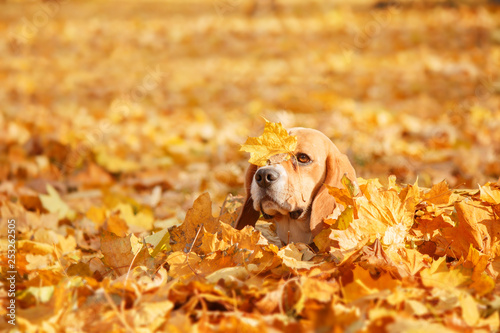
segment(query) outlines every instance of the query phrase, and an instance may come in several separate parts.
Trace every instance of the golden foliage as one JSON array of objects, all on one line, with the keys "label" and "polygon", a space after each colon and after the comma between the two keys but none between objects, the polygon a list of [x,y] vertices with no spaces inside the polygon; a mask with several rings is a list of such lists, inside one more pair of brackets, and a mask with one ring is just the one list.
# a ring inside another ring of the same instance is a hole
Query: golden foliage
[{"label": "golden foliage", "polygon": [[[359,1],[338,6],[325,2],[276,1],[277,9],[263,1],[254,9],[251,1],[166,1],[113,3],[105,0],[97,2],[59,1],[5,1],[0,12],[2,100],[0,116],[0,332],[14,328],[6,322],[10,283],[8,221],[15,220],[16,328],[20,332],[154,332],[226,331],[230,332],[305,331],[344,332],[491,332],[499,329],[500,294],[500,177],[499,10],[494,5],[482,6],[475,2]],[[279,244],[272,225],[263,221],[239,231],[232,227],[243,201],[227,193],[243,193],[245,155],[237,148],[247,137],[262,130],[261,115],[267,118],[263,136],[249,139],[241,148],[252,155],[250,162],[262,166],[271,155],[292,153],[297,142],[284,129],[299,126],[320,129],[348,154],[360,176],[357,188],[345,178],[342,188],[328,189],[343,208],[325,220],[329,227],[315,238],[315,244]]]},{"label": "golden foliage", "polygon": [[287,159],[291,157],[297,146],[297,137],[289,135],[286,129],[279,123],[270,122],[266,120],[264,132],[260,137],[250,137],[241,147],[240,151],[245,151],[250,153],[249,163],[259,166],[265,166],[271,156],[281,154],[285,154]]}]

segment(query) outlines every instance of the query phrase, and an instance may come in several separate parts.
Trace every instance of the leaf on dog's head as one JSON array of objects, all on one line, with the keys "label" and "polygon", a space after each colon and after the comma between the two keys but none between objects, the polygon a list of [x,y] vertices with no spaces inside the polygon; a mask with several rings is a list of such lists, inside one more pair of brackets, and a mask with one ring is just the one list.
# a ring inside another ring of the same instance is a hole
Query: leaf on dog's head
[{"label": "leaf on dog's head", "polygon": [[241,147],[240,151],[245,151],[251,154],[249,161],[249,163],[259,166],[265,166],[269,158],[274,155],[281,154],[287,154],[287,159],[295,151],[297,144],[297,137],[289,135],[286,129],[279,123],[270,122],[266,120],[264,132],[260,137],[249,137],[245,143]]}]

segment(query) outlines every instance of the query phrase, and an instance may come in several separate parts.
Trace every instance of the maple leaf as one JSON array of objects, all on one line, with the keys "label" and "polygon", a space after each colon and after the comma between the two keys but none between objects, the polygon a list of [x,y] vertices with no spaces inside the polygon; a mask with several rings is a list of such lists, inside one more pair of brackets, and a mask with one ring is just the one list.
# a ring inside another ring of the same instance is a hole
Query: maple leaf
[{"label": "maple leaf", "polygon": [[112,214],[109,218],[107,218],[104,224],[103,229],[112,233],[113,233],[119,237],[125,237],[128,233],[128,228],[129,230],[127,223],[120,217],[115,213],[116,214]]},{"label": "maple leaf", "polygon": [[115,270],[118,276],[127,273],[131,267],[142,265],[152,269],[154,268],[154,260],[138,238],[132,234],[125,237],[119,237],[112,233],[105,231],[101,237],[101,251],[104,257],[104,262],[110,267]]},{"label": "maple leaf", "polygon": [[308,248],[303,246],[299,243],[300,244],[295,244],[291,243],[279,250],[277,256],[283,260],[283,264],[290,268],[295,269],[309,269],[319,264],[308,260],[314,255]]},{"label": "maple leaf", "polygon": [[175,278],[180,278],[185,280],[192,276],[197,274],[197,272],[194,268],[202,259],[194,252],[185,253],[181,251],[176,251],[170,253],[166,261],[170,266],[169,275]]},{"label": "maple leaf", "polygon": [[[413,224],[414,220],[414,212],[417,201],[410,191],[405,190],[398,193],[395,188],[387,189],[380,188],[373,183],[369,182],[360,186],[365,197],[351,198],[357,215],[353,213],[356,217],[351,221],[350,214],[350,210],[345,211],[348,216],[347,223],[343,223],[343,227],[348,224],[346,230],[331,230],[328,236],[331,240],[338,241],[339,248],[345,251],[356,248],[359,243],[366,239],[373,241],[377,238],[381,237],[386,246],[391,246],[395,248],[404,247],[407,233]],[[332,191],[337,199],[339,196],[341,201],[345,203],[350,202],[350,193],[339,191]]]},{"label": "maple leaf", "polygon": [[265,166],[271,156],[281,154],[285,154],[287,159],[292,155],[296,148],[297,144],[297,136],[290,136],[285,128],[279,123],[270,122],[266,120],[264,132],[260,137],[249,137],[245,143],[241,147],[240,151],[245,151],[251,154],[249,161],[249,163],[259,166]]},{"label": "maple leaf", "polygon": [[[53,295],[55,290],[54,286],[46,286],[42,287],[29,287],[18,294],[17,298],[18,300],[28,302],[45,303],[49,302]],[[34,300],[30,300],[31,297]]]},{"label": "maple leaf", "polygon": [[212,205],[209,193],[204,193],[197,198],[193,203],[193,207],[188,210],[184,221],[179,227],[174,227],[170,233],[172,242],[172,250],[188,252],[189,250],[205,252],[202,251],[208,248],[201,248],[203,236],[205,233],[216,234],[221,231],[221,222],[212,215]]},{"label": "maple leaf", "polygon": [[251,273],[259,271],[258,266],[254,264],[250,264],[245,267],[239,266],[222,268],[206,276],[207,281],[212,283],[216,283],[220,280],[229,281],[234,281],[235,279],[243,281],[247,279]]},{"label": "maple leaf", "polygon": [[137,212],[134,212],[134,208],[130,205],[121,203],[114,207],[115,210],[119,211],[119,214],[125,221],[130,228],[134,228],[138,231],[150,230],[153,228],[154,218],[152,212],[148,209],[144,209],[144,208]]},{"label": "maple leaf", "polygon": [[151,256],[154,257],[161,251],[170,251],[171,248],[169,243],[170,241],[170,235],[168,231],[168,229],[164,229],[149,236],[144,239],[145,243],[151,246],[153,248],[149,250]]},{"label": "maple leaf", "polygon": [[[345,230],[347,229],[354,218],[354,210],[352,206],[347,206],[342,212],[338,218],[336,219],[334,224],[332,224],[332,227],[337,230]],[[325,220],[325,223],[329,224],[328,223],[329,220]]]},{"label": "maple leaf", "polygon": [[[380,271],[384,271],[390,273],[394,277],[400,279],[408,275],[401,265],[396,264],[386,253],[383,249],[380,241],[377,238],[374,243],[370,246],[365,246],[360,250],[359,250],[357,255],[360,256],[354,261],[359,263],[360,266],[370,271],[373,276],[376,276]],[[349,259],[352,260],[355,258],[356,254],[353,254],[353,258]]]},{"label": "maple leaf", "polygon": [[44,229],[39,229],[35,231],[33,236],[33,240],[37,242],[49,244],[54,245],[64,254],[74,251],[76,246],[76,242],[75,238],[71,235],[64,236],[52,230]]},{"label": "maple leaf", "polygon": [[494,235],[500,234],[500,226],[498,222],[491,206],[484,205],[474,201],[462,201],[455,203],[458,222],[456,226],[445,228],[441,230],[441,235],[435,237],[438,246],[439,254],[445,253],[455,258],[459,258],[468,254],[470,245],[493,257],[500,255],[500,239]]},{"label": "maple leaf", "polygon": [[75,218],[76,212],[69,207],[67,203],[63,201],[56,190],[49,184],[47,184],[46,189],[48,193],[47,195],[40,194],[40,197],[43,207],[52,213],[57,213],[60,219],[67,218],[71,220]]},{"label": "maple leaf", "polygon": [[352,302],[362,297],[377,293],[384,290],[392,290],[401,284],[398,280],[393,279],[389,273],[382,273],[374,279],[368,270],[358,266],[353,271],[353,281],[350,283],[346,283],[341,279],[343,296],[346,302]]},{"label": "maple leaf", "polygon": [[137,330],[143,329],[145,331],[155,331],[160,329],[167,321],[164,317],[168,317],[168,315],[174,306],[173,302],[166,300],[161,301],[147,302],[138,305],[138,307],[134,313],[127,316],[128,321],[132,323]]},{"label": "maple leaf", "polygon": [[440,257],[439,259],[434,261],[429,268],[426,268],[420,272],[422,280],[422,282],[425,286],[432,287],[449,290],[465,284],[469,279],[469,277],[465,275],[458,269],[450,270],[447,266],[445,257]]},{"label": "maple leaf", "polygon": [[497,186],[493,186],[493,185],[489,183],[483,186],[480,186],[480,199],[483,201],[493,205],[500,205],[500,186],[496,185]]},{"label": "maple leaf", "polygon": [[469,252],[466,258],[464,260],[463,267],[472,271],[471,275],[472,283],[468,287],[472,289],[478,294],[483,295],[487,294],[493,290],[495,286],[494,280],[489,276],[485,272],[487,267],[489,263],[489,256],[481,253],[477,250],[470,244]]},{"label": "maple leaf", "polygon": [[97,225],[100,226],[105,222],[106,218],[107,212],[105,208],[100,208],[93,206],[86,212],[85,216],[92,221]]},{"label": "maple leaf", "polygon": [[462,310],[462,317],[467,324],[472,327],[476,326],[480,318],[480,314],[478,308],[478,304],[472,296],[466,292],[463,291],[459,293],[459,300],[460,306]]},{"label": "maple leaf", "polygon": [[416,250],[404,248],[402,256],[403,260],[402,259],[402,264],[406,266],[408,271],[409,271],[410,275],[414,275],[418,273],[422,269],[428,267],[430,262],[433,260],[427,255],[423,254]]},{"label": "maple leaf", "polygon": [[444,180],[437,184],[436,184],[425,194],[423,199],[428,202],[432,204],[441,205],[445,205],[449,203],[450,198],[452,194],[452,192],[449,188],[448,183]]}]

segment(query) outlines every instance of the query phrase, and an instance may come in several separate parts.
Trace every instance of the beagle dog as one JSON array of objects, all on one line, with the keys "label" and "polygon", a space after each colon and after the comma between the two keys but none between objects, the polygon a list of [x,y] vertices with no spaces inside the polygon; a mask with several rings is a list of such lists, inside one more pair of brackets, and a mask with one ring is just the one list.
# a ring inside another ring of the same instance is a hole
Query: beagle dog
[{"label": "beagle dog", "polygon": [[327,226],[322,220],[333,212],[336,206],[335,198],[329,194],[325,184],[335,187],[342,188],[341,180],[345,173],[352,182],[356,182],[356,173],[346,155],[342,154],[330,139],[320,131],[304,128],[291,128],[289,134],[297,137],[297,146],[292,158],[286,159],[286,154],[276,155],[270,158],[266,166],[260,167],[251,164],[247,171],[245,180],[246,194],[246,201],[236,223],[236,228],[241,229],[248,225],[255,225],[261,214],[266,219],[274,219],[279,238],[286,244],[293,242],[311,243],[316,235]]}]

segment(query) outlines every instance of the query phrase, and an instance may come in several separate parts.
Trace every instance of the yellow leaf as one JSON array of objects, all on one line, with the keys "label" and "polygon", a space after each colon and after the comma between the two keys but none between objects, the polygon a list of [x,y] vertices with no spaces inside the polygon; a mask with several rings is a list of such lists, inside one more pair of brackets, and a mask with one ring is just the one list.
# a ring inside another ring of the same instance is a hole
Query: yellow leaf
[{"label": "yellow leaf", "polygon": [[57,213],[60,219],[67,218],[71,220],[75,218],[76,214],[75,211],[70,208],[61,198],[58,193],[51,185],[47,184],[46,188],[48,193],[47,195],[40,194],[40,199],[44,208],[48,210],[51,213]]},{"label": "yellow leaf", "polygon": [[415,275],[417,273],[423,268],[427,267],[429,262],[432,260],[428,255],[421,254],[420,252],[414,249],[403,248],[401,251],[404,259],[403,263],[408,269],[411,275]]},{"label": "yellow leaf", "polygon": [[101,149],[95,149],[98,150],[96,157],[96,162],[105,169],[109,171],[114,173],[123,172],[131,172],[140,169],[140,165],[135,161],[122,158],[116,155],[112,155],[105,151]]},{"label": "yellow leaf", "polygon": [[53,262],[49,256],[36,255],[28,253],[25,257],[27,264],[25,267],[28,271],[45,270],[52,269],[54,266],[51,265]]},{"label": "yellow leaf", "polygon": [[278,251],[277,256],[283,260],[283,264],[288,267],[294,269],[308,269],[319,264],[309,261],[302,261],[307,258],[303,256],[307,255],[310,250],[306,248],[305,249],[301,249],[299,244],[292,243],[283,248]]},{"label": "yellow leaf", "polygon": [[412,300],[409,299],[405,300],[405,311],[410,314],[412,315],[421,316],[425,315],[429,312],[426,306],[422,303],[416,300]]},{"label": "yellow leaf", "polygon": [[494,187],[490,184],[489,183],[484,186],[480,186],[480,198],[481,200],[490,204],[496,205],[500,204],[500,188],[498,187]]},{"label": "yellow leaf", "polygon": [[402,332],[411,333],[427,333],[431,332],[448,333],[455,333],[456,331],[448,328],[441,324],[428,321],[429,320],[417,320],[409,318],[405,318],[404,316],[394,316],[394,321],[386,326],[388,333],[398,333]]},{"label": "yellow leaf", "polygon": [[446,264],[446,257],[440,257],[439,259],[434,261],[429,269],[427,268],[421,271],[422,282],[425,286],[429,287],[433,287],[440,288],[445,290],[452,289],[461,285],[470,279],[461,273],[458,269],[452,270],[449,269]]},{"label": "yellow leaf", "polygon": [[19,253],[24,252],[32,254],[45,255],[54,253],[54,248],[52,245],[40,243],[32,241],[25,240],[21,240],[17,242],[17,248],[19,252]]},{"label": "yellow leaf", "polygon": [[446,254],[453,257],[458,258],[467,256],[471,245],[485,254],[494,257],[500,254],[500,239],[494,235],[500,234],[500,225],[491,206],[475,201],[470,201],[463,200],[455,204],[458,222],[456,226],[442,229],[438,245],[447,251]]},{"label": "yellow leaf", "polygon": [[134,326],[138,332],[142,330],[139,328],[143,328],[143,331],[157,331],[166,320],[165,318],[169,312],[173,309],[174,305],[171,301],[167,300],[163,301],[153,302],[144,302],[138,306],[137,310],[133,317]]},{"label": "yellow leaf", "polygon": [[124,237],[127,235],[128,231],[128,227],[125,221],[120,217],[115,214],[112,214],[106,221],[104,225],[104,230],[106,230],[112,233],[113,233],[119,237]]},{"label": "yellow leaf", "polygon": [[353,209],[354,219],[349,225],[346,230],[333,230],[329,237],[338,241],[341,250],[347,250],[355,248],[361,241],[367,239],[372,241],[378,238],[384,237],[385,244],[395,247],[403,247],[405,243],[406,234],[413,224],[414,218],[414,211],[416,203],[411,196],[404,195],[402,199],[395,189],[386,190],[379,188],[374,184],[366,183],[369,185],[365,187],[364,197],[355,198],[354,202],[355,206]]},{"label": "yellow leaf", "polygon": [[170,241],[170,235],[168,231],[168,229],[164,229],[147,237],[144,239],[147,244],[152,246],[152,250],[149,251],[151,256],[154,257],[161,251],[170,251],[171,248],[169,243]]},{"label": "yellow leaf", "polygon": [[473,269],[472,278],[474,280],[480,276],[485,270],[489,262],[489,256],[482,253],[475,249],[470,243],[469,252],[465,261],[464,267]]},{"label": "yellow leaf", "polygon": [[452,192],[449,188],[448,184],[446,180],[444,180],[439,183],[434,185],[429,191],[429,192],[424,195],[424,200],[430,203],[438,205],[448,204],[451,196]]},{"label": "yellow leaf", "polygon": [[250,264],[246,267],[240,266],[232,267],[228,267],[220,269],[206,276],[207,281],[211,283],[217,283],[221,279],[225,281],[233,281],[236,279],[243,281],[247,279],[251,272],[258,271],[258,266],[254,264]]},{"label": "yellow leaf", "polygon": [[495,311],[494,313],[485,318],[484,317],[480,319],[480,321],[477,326],[485,326],[489,328],[490,332],[497,330],[499,326],[500,328],[500,316],[498,311]]},{"label": "yellow leaf", "polygon": [[322,230],[319,234],[315,236],[314,241],[314,242],[317,247],[319,252],[323,252],[328,251],[331,246],[332,240],[330,237],[331,233],[332,235],[332,230],[329,228]]},{"label": "yellow leaf", "polygon": [[[348,189],[341,189],[334,187],[325,184],[328,190],[330,195],[331,195],[335,198],[336,202],[340,204],[345,207],[356,207],[354,200]],[[353,213],[355,218],[357,218],[357,213],[355,209],[354,208]]]},{"label": "yellow leaf", "polygon": [[397,280],[393,279],[389,273],[382,272],[380,276],[376,279],[372,278],[371,273],[358,265],[353,271],[353,282],[343,286],[342,291],[343,291],[344,299],[348,302],[354,301],[359,298],[376,293],[386,289],[393,290],[401,283]]},{"label": "yellow leaf", "polygon": [[87,212],[85,216],[89,219],[94,222],[98,226],[100,226],[105,222],[106,218],[106,209],[104,208],[100,208],[92,206]]},{"label": "yellow leaf", "polygon": [[49,301],[52,297],[55,289],[54,286],[47,286],[43,287],[29,287],[21,292],[16,298],[23,301],[27,302],[38,303],[45,303]]},{"label": "yellow leaf", "polygon": [[345,186],[349,193],[351,198],[357,197],[360,193],[360,189],[357,183],[356,182],[352,182],[347,176],[347,174],[344,174],[341,180],[342,184]]},{"label": "yellow leaf", "polygon": [[241,147],[240,151],[245,151],[251,154],[249,161],[252,164],[263,167],[271,156],[279,154],[286,154],[287,160],[292,155],[296,148],[297,144],[297,136],[290,136],[285,128],[279,123],[270,122],[266,120],[264,132],[260,137],[249,137],[245,143]]},{"label": "yellow leaf", "polygon": [[197,268],[197,264],[201,262],[201,258],[194,252],[190,252],[187,254],[181,251],[177,251],[171,253],[166,260],[170,267],[168,274],[174,278],[180,278],[185,279],[190,276],[196,274],[196,271],[192,271]]},{"label": "yellow leaf", "polygon": [[202,232],[202,235],[203,233],[201,245],[199,249],[205,253],[209,253],[213,252],[227,248],[227,245],[224,240],[219,240],[216,234],[212,234],[208,232]]},{"label": "yellow leaf", "polygon": [[473,283],[468,286],[468,287],[472,289],[480,296],[486,295],[487,294],[493,291],[495,287],[495,281],[489,276],[485,273],[484,273],[477,277],[473,280]]},{"label": "yellow leaf", "polygon": [[478,323],[480,316],[476,301],[474,299],[471,295],[465,292],[461,292],[459,296],[459,301],[462,311],[462,316],[465,322],[470,326],[474,327]]},{"label": "yellow leaf", "polygon": [[332,227],[335,229],[340,230],[346,230],[349,226],[350,224],[353,220],[353,206],[349,206],[345,208],[345,209],[341,214],[335,223]]},{"label": "yellow leaf", "polygon": [[41,228],[34,233],[33,240],[38,242],[45,243],[52,245],[56,245],[62,252],[63,254],[68,253],[75,250],[76,244],[75,238],[71,234],[65,237],[57,233],[52,230],[48,230],[43,228]]},{"label": "yellow leaf", "polygon": [[154,222],[154,218],[152,212],[147,209],[143,209],[135,213],[131,205],[127,204],[120,203],[114,208],[120,211],[120,215],[125,221],[129,227],[136,227],[140,229],[140,231],[145,230],[152,230]]}]

